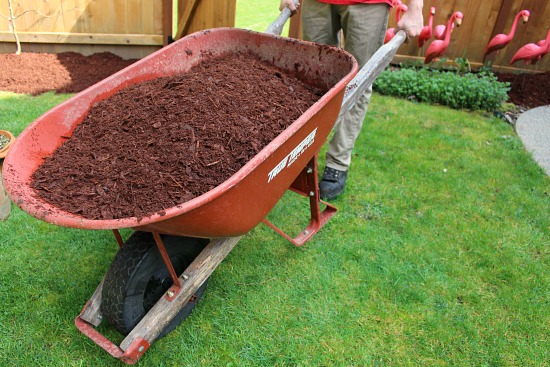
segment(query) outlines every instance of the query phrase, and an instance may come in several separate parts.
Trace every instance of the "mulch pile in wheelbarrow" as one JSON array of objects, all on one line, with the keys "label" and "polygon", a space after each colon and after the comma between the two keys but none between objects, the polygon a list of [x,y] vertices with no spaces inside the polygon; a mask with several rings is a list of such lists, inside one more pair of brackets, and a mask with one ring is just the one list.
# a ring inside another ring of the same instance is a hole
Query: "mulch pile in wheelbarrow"
[{"label": "mulch pile in wheelbarrow", "polygon": [[302,114],[326,92],[307,85],[296,78],[249,55],[228,55],[204,61],[180,76],[159,78],[129,87],[94,105],[72,136],[51,156],[47,158],[33,175],[33,186],[43,198],[61,209],[92,219],[109,219],[131,217],[143,217],[185,202],[214,188],[230,177]]}]

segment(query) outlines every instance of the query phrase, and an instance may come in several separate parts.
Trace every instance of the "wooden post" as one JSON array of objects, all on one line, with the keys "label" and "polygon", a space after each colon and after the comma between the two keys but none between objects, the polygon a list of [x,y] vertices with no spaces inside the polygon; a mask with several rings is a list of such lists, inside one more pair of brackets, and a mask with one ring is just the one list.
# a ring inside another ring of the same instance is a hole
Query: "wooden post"
[{"label": "wooden post", "polygon": [[173,19],[173,0],[163,0],[163,5],[162,3],[163,9],[162,21],[163,27],[163,46],[167,45],[172,41]]},{"label": "wooden post", "polygon": [[297,13],[290,18],[289,29],[289,35],[287,35],[291,38],[301,39],[302,27],[301,15],[301,11],[300,8],[299,8]]},{"label": "wooden post", "polygon": [[178,9],[178,27],[174,38],[178,39],[186,35],[190,25],[193,18],[194,13],[197,7],[200,2],[199,0],[190,0],[182,1],[180,0],[178,4],[179,4]]}]

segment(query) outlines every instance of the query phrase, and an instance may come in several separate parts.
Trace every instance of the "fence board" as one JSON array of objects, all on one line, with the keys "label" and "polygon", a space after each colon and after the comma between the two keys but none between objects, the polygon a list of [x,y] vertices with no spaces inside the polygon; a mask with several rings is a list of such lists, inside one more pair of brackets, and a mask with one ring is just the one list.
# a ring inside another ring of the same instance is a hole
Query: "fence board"
[{"label": "fence board", "polygon": [[133,34],[141,33],[141,25],[143,22],[143,18],[141,18],[141,3],[134,1],[130,1],[123,9],[124,13],[125,33],[135,33]]},{"label": "fence board", "polygon": [[[23,51],[56,52],[64,48],[52,45],[58,43],[67,43],[67,50],[88,54],[93,52],[112,51],[115,44],[130,45],[136,48],[133,56],[128,47],[124,47],[122,52],[113,52],[120,55],[124,54],[132,58],[144,56],[162,46],[163,42],[163,1],[143,0],[47,0],[12,0],[14,14],[17,18],[15,23],[22,42]],[[7,19],[9,12],[7,1],[0,1],[0,37],[0,42],[10,43],[14,41]],[[15,45],[7,44],[0,47],[0,52],[13,52]]]},{"label": "fence board", "polygon": [[[426,23],[429,15],[429,8],[432,6],[436,7],[436,14],[434,18],[434,25],[444,24],[453,11],[461,11],[464,15],[462,26],[453,32],[448,50],[445,56],[450,60],[462,57],[468,59],[471,64],[478,67],[484,63],[484,53],[487,45],[494,35],[501,33],[509,33],[515,16],[518,12],[524,9],[530,10],[531,16],[528,23],[519,22],[514,39],[503,49],[490,55],[485,61],[490,62],[496,70],[508,70],[519,69],[535,71],[550,71],[550,55],[545,56],[536,66],[517,63],[512,66],[509,63],[516,51],[522,46],[528,43],[534,43],[545,38],[550,22],[550,2],[537,0],[433,0],[424,2],[424,15]],[[409,42],[401,47],[396,58],[397,61],[411,60],[421,60],[432,38],[422,49],[418,48],[416,42]],[[395,25],[394,11],[392,11],[389,24],[390,27]]]},{"label": "fence board", "polygon": [[191,16],[187,22],[185,32],[180,32],[180,28],[178,25],[178,32],[177,36],[187,34],[206,29],[228,26],[234,26],[236,4],[236,0],[228,0],[221,2],[217,0],[178,0],[178,20],[188,13],[182,14],[186,11],[188,12],[192,5],[196,2],[196,3]]},{"label": "fence board", "polygon": [[[509,32],[515,16],[518,12],[524,9],[530,10],[531,16],[527,24],[518,23],[515,37],[506,47],[495,54],[491,54],[487,59],[496,70],[511,71],[518,69],[534,71],[550,71],[550,54],[541,59],[537,65],[528,65],[518,62],[512,66],[509,63],[516,51],[522,46],[528,43],[534,43],[544,39],[550,26],[550,1],[529,0],[424,0],[424,16],[426,24],[429,16],[429,8],[433,5],[436,9],[433,25],[445,24],[450,16],[454,11],[461,11],[464,15],[462,26],[453,32],[448,50],[445,56],[451,61],[459,57],[465,57],[475,67],[481,66],[484,61],[484,53],[487,45],[494,35]],[[395,61],[399,62],[409,60],[422,60],[428,45],[433,41],[433,37],[420,49],[415,41],[403,44],[398,51]],[[395,10],[391,11],[388,27],[395,27]]]},{"label": "fence board", "polygon": [[135,17],[135,22],[140,24],[142,27],[141,32],[146,33],[156,33],[155,30],[154,23],[155,19],[150,15],[154,14],[154,7],[153,2],[149,1],[139,1],[140,7],[140,15]]},{"label": "fence board", "polygon": [[175,37],[177,39],[181,38],[183,35],[188,34],[188,30],[194,16],[197,7],[200,2],[199,0],[188,0],[184,1],[180,1],[178,8],[178,18],[179,20],[177,30]]},{"label": "fence board", "polygon": [[[169,26],[163,14],[163,4],[167,1],[153,0],[13,0],[15,16],[21,15],[16,21],[17,29],[29,39],[31,33],[36,33],[34,39],[44,43],[33,45],[32,50],[49,50],[49,41],[82,42],[82,53],[86,54],[89,50],[103,51],[97,40],[108,40],[110,44],[117,39],[124,45],[132,44],[136,49],[136,57],[161,46]],[[516,35],[507,47],[487,58],[495,68],[506,69],[513,68],[537,71],[550,71],[550,55],[545,56],[537,65],[526,65],[522,62],[512,66],[508,63],[519,48],[528,43],[534,43],[545,38],[550,22],[550,1],[530,0],[424,0],[424,15],[427,22],[430,6],[437,7],[433,25],[444,24],[453,11],[458,10],[464,13],[464,19],[461,27],[453,32],[446,56],[450,61],[460,57],[467,58],[473,66],[481,66],[484,60],[484,51],[491,38],[498,33],[508,33],[516,14],[524,8],[532,11],[528,24],[518,24]],[[189,5],[196,1],[194,11],[186,11],[190,16],[185,24],[185,35],[203,29],[234,25],[236,0],[171,0],[178,4],[174,8],[180,21]],[[395,60],[421,60],[432,39],[420,50],[415,40],[401,46]],[[9,37],[10,28],[7,20],[0,16],[0,42],[13,43],[13,37]],[[293,19],[292,32],[295,37],[300,33],[301,25],[299,20]],[[0,15],[7,16],[9,12],[7,1],[0,1]],[[0,53],[15,49],[11,44],[1,44]],[[395,26],[395,14],[392,10],[389,27]],[[29,44],[23,44],[23,51],[30,50]],[[129,54],[129,48],[124,46],[124,54]],[[69,37],[65,34],[74,32],[75,36]],[[115,47],[108,45],[109,50]],[[71,50],[78,46],[70,46]]]},{"label": "fence board", "polygon": [[[13,1],[14,12],[16,16],[20,15],[16,21],[17,28],[26,32],[65,32],[88,33],[106,33],[159,34],[162,30],[162,2],[147,0],[140,1],[108,0],[52,0],[46,1],[34,0]],[[0,4],[0,14],[7,18],[9,12],[7,2],[3,0]],[[0,31],[8,31],[9,27],[7,19],[0,18]]]},{"label": "fence board", "polygon": [[[78,44],[101,45],[151,45],[153,46],[162,44],[162,35],[123,34],[101,34],[57,32],[43,32],[39,33],[25,32],[17,32],[21,42],[38,43],[67,43]],[[13,40],[13,34],[5,32],[0,32],[0,42],[8,42]]]}]

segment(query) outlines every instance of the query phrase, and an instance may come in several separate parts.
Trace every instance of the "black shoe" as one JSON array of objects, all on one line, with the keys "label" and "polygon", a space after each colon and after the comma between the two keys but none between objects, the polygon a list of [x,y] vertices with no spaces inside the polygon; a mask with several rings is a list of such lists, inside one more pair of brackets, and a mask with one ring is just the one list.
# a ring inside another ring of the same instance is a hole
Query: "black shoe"
[{"label": "black shoe", "polygon": [[335,198],[343,192],[345,187],[345,183],[347,178],[347,171],[341,171],[328,167],[326,167],[321,181],[319,185],[321,199],[327,200],[331,200]]}]

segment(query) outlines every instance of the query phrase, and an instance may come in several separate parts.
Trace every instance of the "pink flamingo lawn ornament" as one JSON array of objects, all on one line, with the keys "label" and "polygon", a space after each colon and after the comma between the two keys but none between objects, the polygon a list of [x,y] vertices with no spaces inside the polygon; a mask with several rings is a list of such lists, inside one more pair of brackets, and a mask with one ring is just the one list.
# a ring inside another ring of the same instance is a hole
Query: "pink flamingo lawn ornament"
[{"label": "pink flamingo lawn ornament", "polygon": [[463,18],[463,13],[457,11],[452,14],[447,23],[446,29],[451,31],[445,31],[445,38],[442,40],[434,40],[429,46],[426,52],[424,63],[427,64],[434,60],[435,58],[440,57],[445,53],[449,45],[453,26],[456,20],[457,26],[460,26]]},{"label": "pink flamingo lawn ornament", "polygon": [[525,24],[528,20],[531,13],[527,10],[521,10],[516,16],[513,23],[509,33],[507,34],[498,34],[492,38],[486,48],[485,53],[485,57],[489,54],[505,47],[511,41],[514,36],[519,18],[522,17]]},{"label": "pink flamingo lawn ornament", "polygon": [[[435,38],[439,40],[443,40],[445,38],[446,26],[447,25],[437,25],[434,29],[434,38]],[[451,27],[451,31],[454,30],[454,22]]]},{"label": "pink flamingo lawn ornament", "polygon": [[520,60],[524,60],[528,63],[535,64],[545,55],[550,51],[550,29],[546,36],[545,40],[542,40],[536,43],[530,43],[523,46],[518,50],[509,63],[512,64]]},{"label": "pink flamingo lawn ornament", "polygon": [[[398,23],[401,17],[401,14],[407,12],[408,8],[407,5],[404,4],[400,1],[396,1],[396,23]],[[395,35],[395,28],[390,28],[388,29],[387,29],[384,41],[384,44],[390,41]]]},{"label": "pink flamingo lawn ornament", "polygon": [[418,37],[418,47],[421,48],[427,40],[431,38],[433,31],[432,27],[433,25],[433,18],[435,14],[435,7],[431,7],[430,10],[430,14],[429,18],[428,25],[424,26],[419,36]]},{"label": "pink flamingo lawn ornament", "polygon": [[[439,40],[443,40],[445,37],[446,29],[447,29],[445,24],[441,24],[434,27],[434,29],[433,34],[435,39]],[[454,22],[453,22],[451,27],[451,31],[454,30]]]}]

